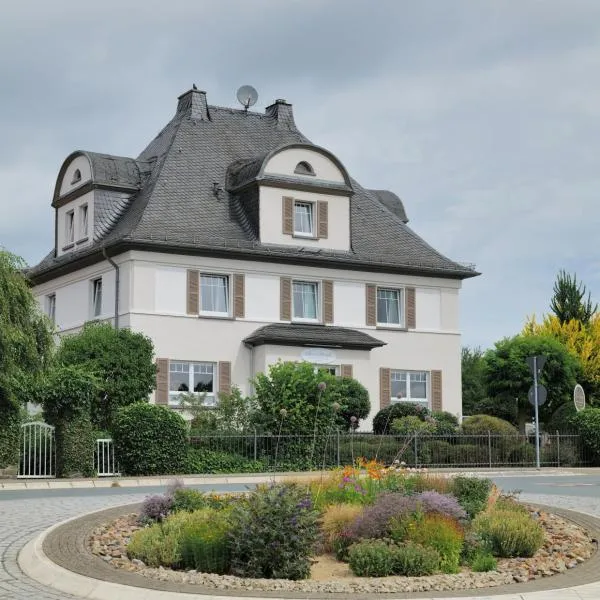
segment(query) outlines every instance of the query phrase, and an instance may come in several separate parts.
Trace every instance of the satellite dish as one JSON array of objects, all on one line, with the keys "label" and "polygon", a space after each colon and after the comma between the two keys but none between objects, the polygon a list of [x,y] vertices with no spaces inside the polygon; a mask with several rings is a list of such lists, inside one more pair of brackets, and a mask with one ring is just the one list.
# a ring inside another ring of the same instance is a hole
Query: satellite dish
[{"label": "satellite dish", "polygon": [[258,98],[258,94],[256,90],[253,86],[248,85],[244,85],[239,88],[237,92],[237,98],[238,100],[246,110],[255,104]]},{"label": "satellite dish", "polygon": [[574,403],[577,413],[585,408],[585,394],[583,389],[581,385],[577,384],[574,389],[574,393],[573,395],[574,399]]}]

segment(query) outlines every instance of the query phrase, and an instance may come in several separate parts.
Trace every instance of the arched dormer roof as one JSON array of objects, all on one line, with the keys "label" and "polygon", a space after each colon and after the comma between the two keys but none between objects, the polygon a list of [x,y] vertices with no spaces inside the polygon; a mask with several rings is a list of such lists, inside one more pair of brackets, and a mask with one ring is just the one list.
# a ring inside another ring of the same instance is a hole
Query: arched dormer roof
[{"label": "arched dormer roof", "polygon": [[[296,183],[302,182],[302,185],[308,185],[346,193],[352,193],[352,181],[346,169],[339,159],[332,153],[324,148],[308,143],[293,143],[281,146],[256,158],[236,161],[229,166],[227,177],[227,186],[230,191],[237,191],[255,182],[290,184],[291,188]],[[314,168],[310,157],[315,154],[321,156],[331,165],[338,175],[334,178],[322,176],[318,168]],[[272,160],[282,153],[293,151],[289,172],[283,172],[269,168]],[[314,173],[310,180],[295,172],[296,166],[302,162],[310,163]]]},{"label": "arched dormer roof", "polygon": [[[139,166],[135,159],[79,150],[70,154],[63,163],[58,175],[53,196],[52,206],[56,207],[69,201],[73,196],[82,194],[94,188],[113,189],[133,193],[141,188],[142,178]],[[72,175],[68,175],[70,168],[75,167]],[[76,171],[79,171],[79,178],[73,177]]]}]

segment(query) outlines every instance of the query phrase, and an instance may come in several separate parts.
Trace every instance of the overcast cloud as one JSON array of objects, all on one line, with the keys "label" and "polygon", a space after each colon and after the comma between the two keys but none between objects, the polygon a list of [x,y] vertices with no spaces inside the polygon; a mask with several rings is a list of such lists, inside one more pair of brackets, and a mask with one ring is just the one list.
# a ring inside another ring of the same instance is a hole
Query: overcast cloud
[{"label": "overcast cloud", "polygon": [[463,282],[462,323],[465,344],[488,346],[501,337],[519,332],[527,314],[546,312],[555,275],[563,267],[577,274],[600,301],[600,77],[600,2],[596,0],[320,0],[165,0],[82,2],[55,0],[51,2],[14,1],[2,6],[0,22],[0,244],[35,264],[53,245],[52,191],[61,162],[75,148],[135,157],[174,114],[177,97],[195,82],[212,104],[236,106],[235,89],[249,82],[259,90],[258,111],[278,97],[293,103],[297,126],[312,140],[334,152],[365,187],[390,189],[403,198],[411,226],[435,247],[455,260],[475,263],[483,276]]}]

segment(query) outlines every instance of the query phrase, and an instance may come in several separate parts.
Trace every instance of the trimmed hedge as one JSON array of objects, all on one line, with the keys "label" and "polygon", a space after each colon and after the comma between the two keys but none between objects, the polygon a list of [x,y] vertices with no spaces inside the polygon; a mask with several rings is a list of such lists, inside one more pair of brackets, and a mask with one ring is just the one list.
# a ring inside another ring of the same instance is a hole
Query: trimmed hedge
[{"label": "trimmed hedge", "polygon": [[0,407],[0,469],[17,464],[19,460],[19,445],[20,427],[21,421],[19,408],[11,404]]},{"label": "trimmed hedge", "polygon": [[267,468],[264,462],[260,460],[250,460],[240,455],[219,451],[189,449],[185,471],[190,474],[225,473],[257,473],[266,471]]},{"label": "trimmed hedge", "polygon": [[600,408],[587,408],[576,414],[570,418],[570,424],[581,437],[584,445],[591,453],[594,464],[600,463]]},{"label": "trimmed hedge", "polygon": [[140,402],[118,409],[112,428],[112,435],[114,442],[115,454],[124,475],[151,475],[183,473],[186,469],[187,453],[187,427],[183,418],[167,407]]},{"label": "trimmed hedge", "polygon": [[394,419],[410,416],[416,416],[423,420],[429,415],[429,410],[426,408],[417,404],[409,402],[396,402],[380,410],[375,416],[373,420],[373,432],[380,435],[390,433],[391,425]]},{"label": "trimmed hedge", "polygon": [[93,426],[88,415],[81,415],[70,420],[65,420],[57,422],[55,429],[56,453],[56,477],[91,477],[94,473],[94,451],[95,439]]}]

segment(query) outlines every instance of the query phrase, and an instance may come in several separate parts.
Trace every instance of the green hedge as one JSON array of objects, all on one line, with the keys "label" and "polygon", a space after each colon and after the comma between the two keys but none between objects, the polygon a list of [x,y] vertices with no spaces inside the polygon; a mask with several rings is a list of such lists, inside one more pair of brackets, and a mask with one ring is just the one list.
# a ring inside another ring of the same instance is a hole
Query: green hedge
[{"label": "green hedge", "polygon": [[192,474],[234,473],[252,473],[263,472],[267,470],[265,463],[259,460],[250,460],[242,456],[221,451],[201,450],[190,449],[187,458],[186,472]]},{"label": "green hedge", "polygon": [[11,404],[0,407],[0,468],[4,468],[17,464],[19,459],[19,446],[20,426],[21,422],[19,409]]},{"label": "green hedge", "polygon": [[112,429],[116,458],[124,475],[146,475],[175,474],[184,472],[186,468],[188,446],[187,441],[187,427],[183,418],[167,407],[140,402],[117,410]]},{"label": "green hedge", "polygon": [[590,457],[595,465],[600,464],[600,408],[586,408],[586,409],[572,416],[569,421],[575,432],[579,434],[585,447],[591,455]]},{"label": "green hedge", "polygon": [[82,415],[76,418],[57,422],[55,429],[56,453],[56,477],[91,477],[94,473],[94,449],[95,439],[93,427],[89,417]]}]

